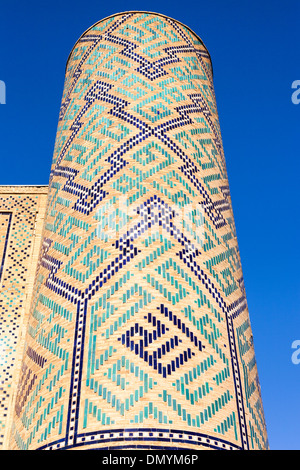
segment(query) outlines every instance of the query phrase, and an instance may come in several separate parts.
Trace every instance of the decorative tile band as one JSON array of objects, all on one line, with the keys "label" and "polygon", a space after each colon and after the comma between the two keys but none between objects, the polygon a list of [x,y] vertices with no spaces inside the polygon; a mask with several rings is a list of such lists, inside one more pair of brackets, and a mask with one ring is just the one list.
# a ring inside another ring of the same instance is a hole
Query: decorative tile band
[{"label": "decorative tile band", "polygon": [[[123,443],[120,447],[120,443],[130,442],[134,443],[134,448],[137,447],[136,443],[141,441],[144,443],[138,446],[142,449],[153,448],[153,443],[160,443],[161,445],[155,447],[158,449],[174,449],[175,444],[180,444],[180,449],[182,444],[188,444],[190,450],[193,446],[200,447],[207,447],[216,450],[241,450],[241,447],[234,445],[230,442],[221,439],[208,436],[200,433],[192,432],[185,432],[180,430],[158,429],[145,429],[140,428],[136,429],[112,429],[95,433],[87,433],[78,437],[77,442],[75,447],[80,447],[92,444],[94,449],[98,444],[102,444],[99,449],[104,450],[103,444],[108,444],[107,449],[122,449],[126,448]],[[69,449],[65,445],[65,440],[47,444],[38,450],[52,450]],[[166,447],[167,443],[172,443],[172,447]]]},{"label": "decorative tile band", "polygon": [[[22,331],[25,327],[28,318],[27,301],[30,296],[35,273],[38,250],[39,220],[44,209],[42,205],[42,200],[46,201],[48,187],[44,188],[43,193],[34,187],[0,187],[0,317],[0,449],[6,448],[10,433],[10,427],[13,409],[14,398],[16,393],[17,380],[21,357],[23,353]],[[38,356],[32,356],[35,360]]]},{"label": "decorative tile band", "polygon": [[1,228],[1,232],[2,240],[0,240],[0,256],[1,254],[0,261],[0,282],[1,282],[4,266],[5,259],[6,255],[8,242],[10,231],[11,224],[12,214],[11,212],[0,212]]}]

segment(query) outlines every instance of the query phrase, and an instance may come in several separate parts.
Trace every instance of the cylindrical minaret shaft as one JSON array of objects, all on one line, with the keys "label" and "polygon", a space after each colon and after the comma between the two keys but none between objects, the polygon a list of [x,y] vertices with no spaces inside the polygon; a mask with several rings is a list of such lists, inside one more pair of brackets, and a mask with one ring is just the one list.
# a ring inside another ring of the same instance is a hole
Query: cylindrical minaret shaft
[{"label": "cylindrical minaret shaft", "polygon": [[200,38],[179,22],[159,14],[142,12],[128,12],[106,18],[89,29],[77,42],[69,57],[50,180],[42,247],[35,283],[11,439],[11,449],[111,448],[265,449],[268,445],[253,344],[215,100],[210,55]]}]

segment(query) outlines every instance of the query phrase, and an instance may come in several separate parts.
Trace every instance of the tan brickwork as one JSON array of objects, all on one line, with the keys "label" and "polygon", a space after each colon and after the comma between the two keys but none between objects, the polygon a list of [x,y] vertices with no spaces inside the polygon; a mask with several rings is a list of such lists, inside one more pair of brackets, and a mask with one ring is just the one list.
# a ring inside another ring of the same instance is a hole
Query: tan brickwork
[{"label": "tan brickwork", "polygon": [[0,263],[1,267],[0,276],[0,351],[1,358],[0,365],[0,401],[1,405],[0,412],[0,449],[7,449],[16,392],[25,336],[29,314],[31,297],[41,240],[42,228],[47,200],[48,186],[0,186]]},{"label": "tan brickwork", "polygon": [[85,32],[73,48],[67,64],[65,84],[50,178],[42,245],[35,279],[14,412],[10,445],[12,449],[164,448],[215,449],[266,449],[268,445],[254,350],[214,91],[210,56],[201,39],[186,26],[163,15],[143,12],[128,12],[104,19]]}]

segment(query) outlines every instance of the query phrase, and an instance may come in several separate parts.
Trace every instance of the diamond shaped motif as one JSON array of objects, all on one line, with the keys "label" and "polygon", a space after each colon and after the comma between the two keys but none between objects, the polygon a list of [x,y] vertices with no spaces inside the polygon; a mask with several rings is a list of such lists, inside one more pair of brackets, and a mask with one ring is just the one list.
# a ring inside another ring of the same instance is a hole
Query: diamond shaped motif
[{"label": "diamond shaped motif", "polygon": [[142,326],[137,323],[125,332],[118,340],[129,349],[146,362],[164,377],[172,374],[175,370],[180,368],[183,364],[187,362],[195,355],[189,347],[167,363],[167,355],[176,349],[182,341],[176,334],[159,345],[159,346],[154,352],[151,347],[151,353],[148,349],[149,346],[154,343],[159,341],[169,330],[163,323],[150,313],[146,316],[147,321],[154,329],[151,331]]}]

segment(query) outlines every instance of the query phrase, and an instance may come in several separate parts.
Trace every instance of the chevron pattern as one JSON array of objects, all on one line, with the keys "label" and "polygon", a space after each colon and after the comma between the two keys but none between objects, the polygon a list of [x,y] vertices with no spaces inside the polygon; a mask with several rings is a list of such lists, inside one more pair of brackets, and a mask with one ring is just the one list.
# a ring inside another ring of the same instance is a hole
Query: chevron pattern
[{"label": "chevron pattern", "polygon": [[26,341],[28,352],[24,357],[11,443],[11,447],[20,449],[111,448],[170,448],[265,449],[268,445],[250,325],[213,86],[210,57],[201,39],[177,21],[156,14],[132,12],[113,16],[99,22],[81,37],[72,51],[68,64],[50,180],[47,213]]}]

